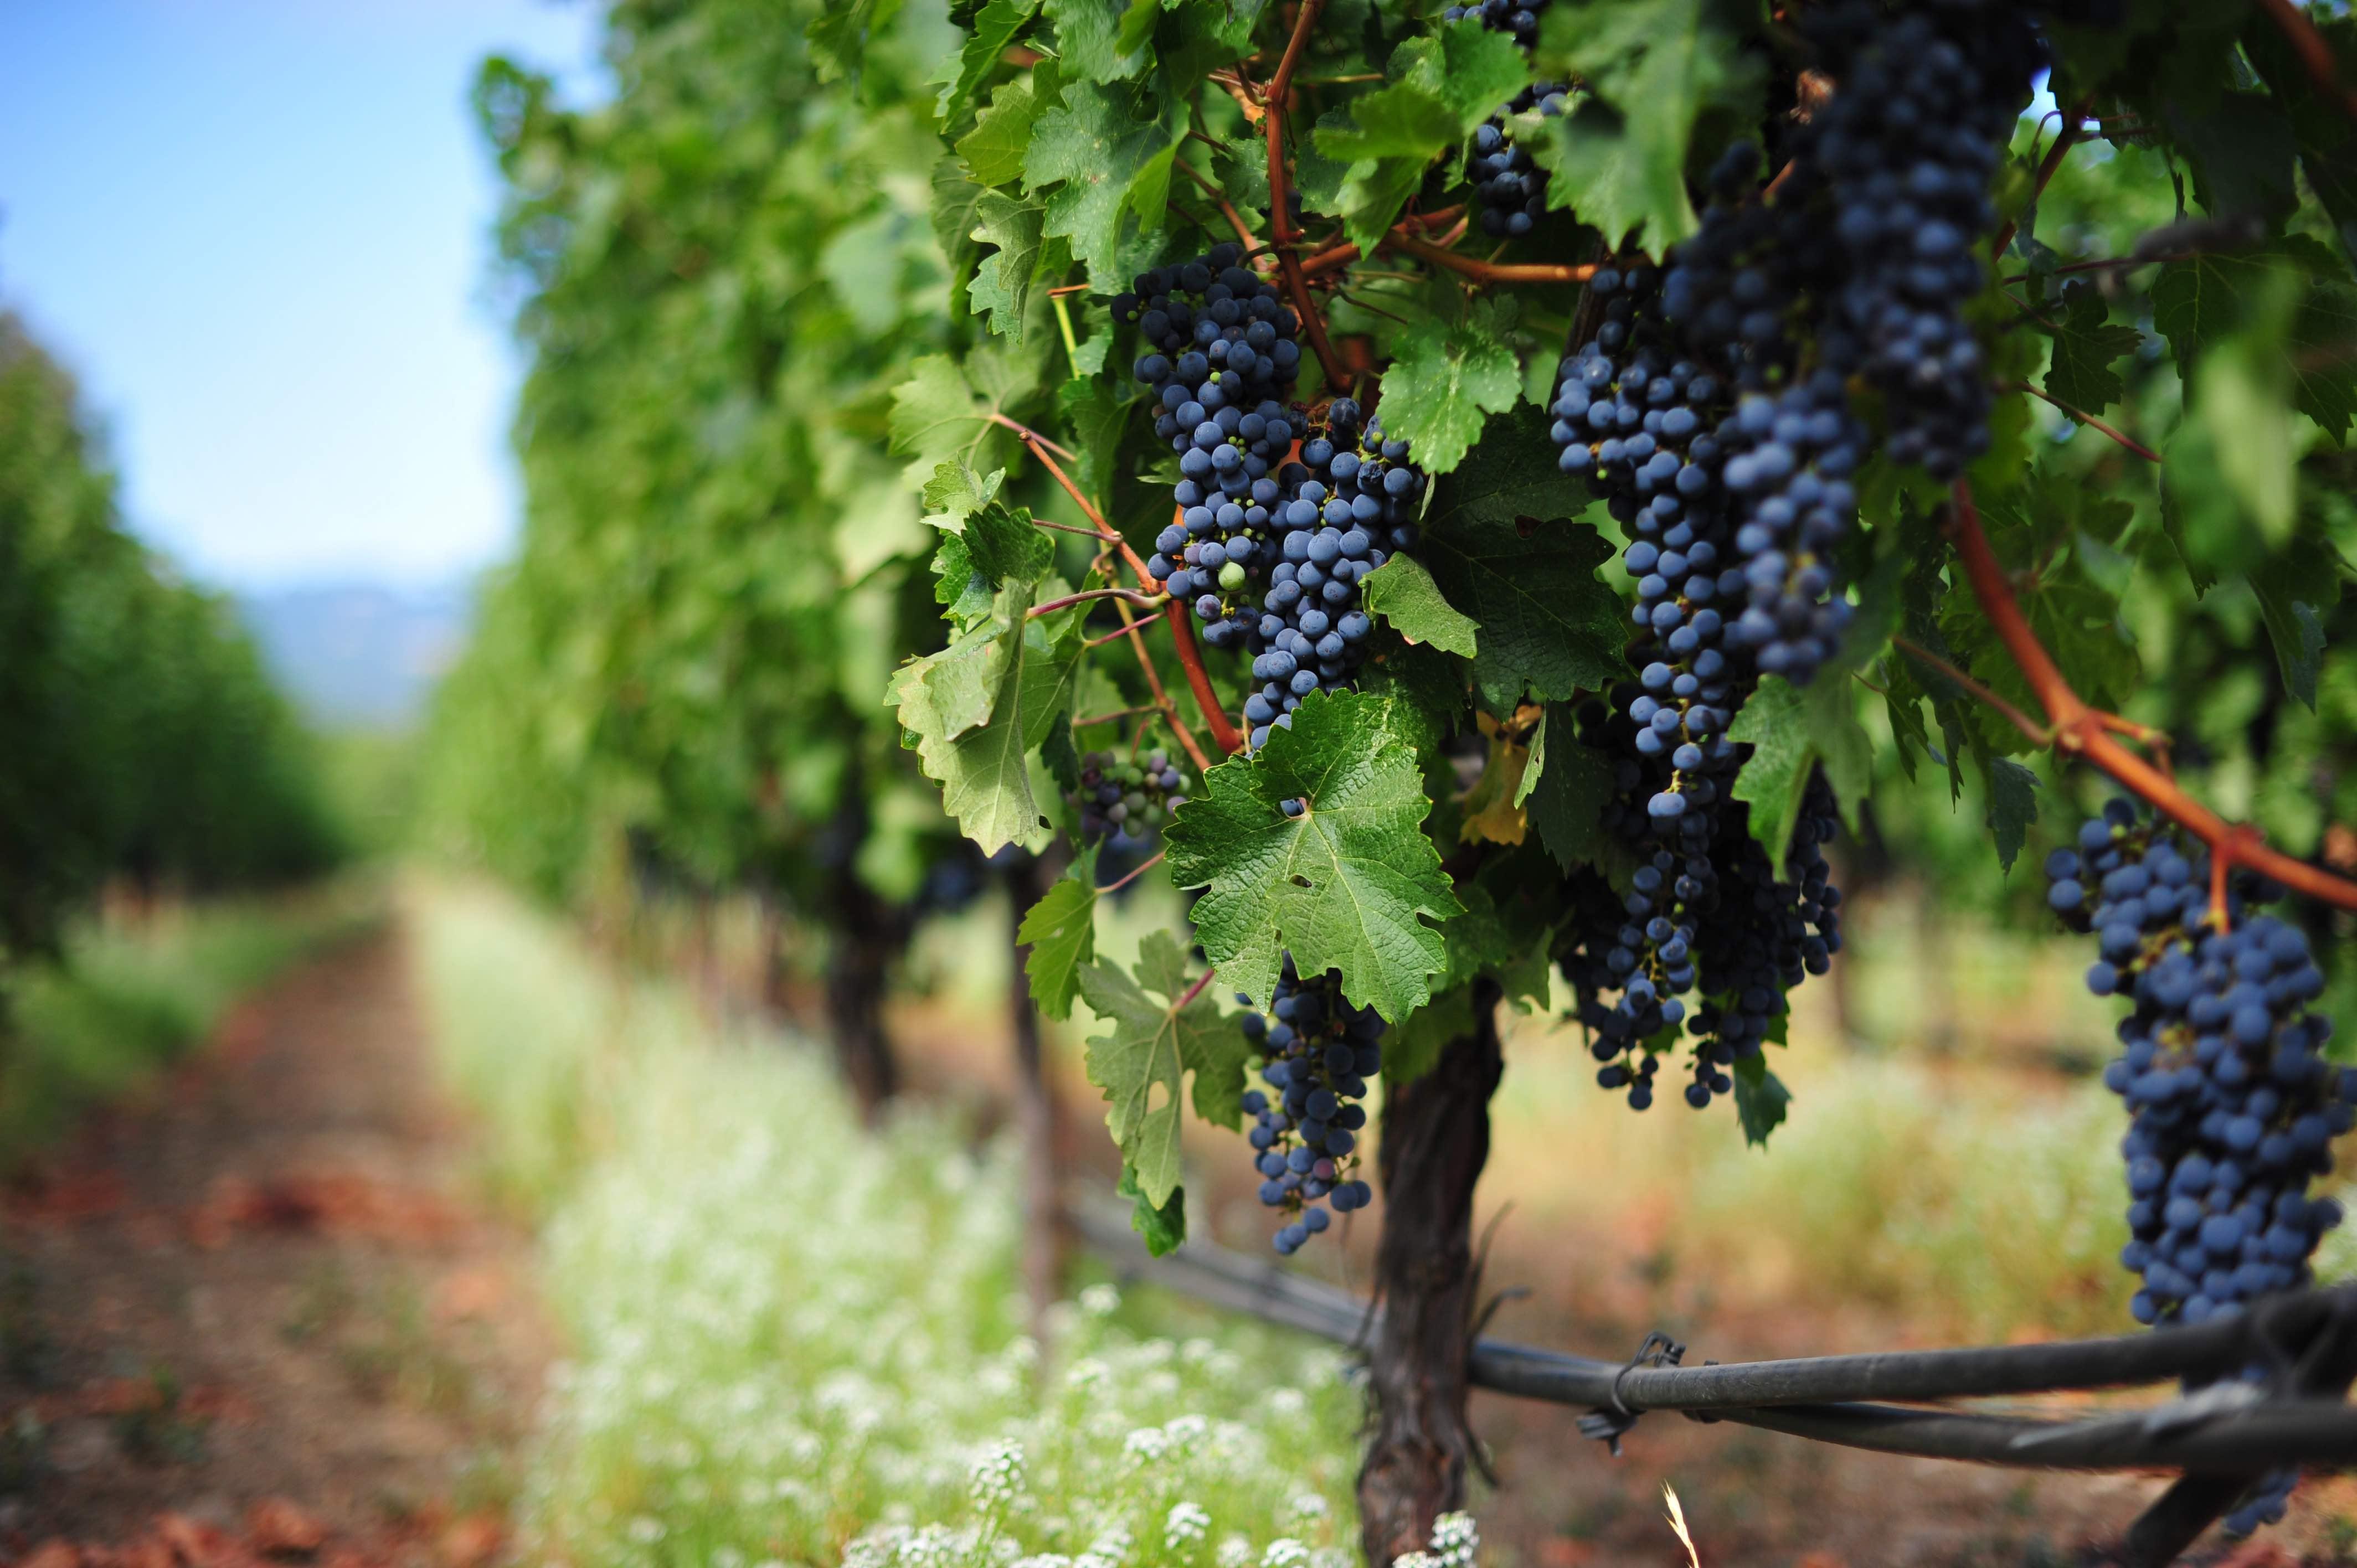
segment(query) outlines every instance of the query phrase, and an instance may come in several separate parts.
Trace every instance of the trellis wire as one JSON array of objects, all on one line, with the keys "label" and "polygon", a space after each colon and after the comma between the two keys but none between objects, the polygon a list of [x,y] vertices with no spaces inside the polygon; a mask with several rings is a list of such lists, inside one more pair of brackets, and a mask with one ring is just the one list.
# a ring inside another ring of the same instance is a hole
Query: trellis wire
[{"label": "trellis wire", "polygon": [[[2157,1333],[2034,1345],[1863,1354],[1690,1367],[1623,1364],[1481,1338],[1469,1348],[1469,1381],[1498,1393],[1598,1411],[1681,1412],[1871,1451],[2023,1467],[2072,1469],[2168,1468],[2211,1476],[2248,1476],[2281,1466],[2357,1468],[2357,1410],[2338,1399],[2280,1394],[2285,1388],[2339,1391],[2357,1354],[2357,1285],[2281,1297],[2224,1320]],[[1120,1214],[1075,1204],[1072,1219],[1090,1246],[1125,1272],[1205,1301],[1350,1346],[1368,1341],[1381,1308],[1355,1295],[1198,1240],[1165,1259],[1151,1259]],[[2113,1388],[2218,1376],[2254,1362],[2276,1369],[2278,1397],[2238,1380],[2147,1408],[2069,1421],[2026,1418],[1875,1403]],[[2168,1562],[2184,1540],[2150,1557],[2136,1552],[2137,1531],[2190,1540],[2233,1496],[2190,1477],[2166,1495],[2129,1535],[2130,1561]]]}]

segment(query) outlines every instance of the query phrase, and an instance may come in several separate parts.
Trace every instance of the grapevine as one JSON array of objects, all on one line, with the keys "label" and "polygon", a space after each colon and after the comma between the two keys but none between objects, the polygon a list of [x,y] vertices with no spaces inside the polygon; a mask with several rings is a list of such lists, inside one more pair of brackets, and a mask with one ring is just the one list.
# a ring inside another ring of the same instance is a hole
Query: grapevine
[{"label": "grapevine", "polygon": [[[1732,1099],[1731,1135],[1763,1144],[1797,1107],[1770,1065],[1792,1045],[1795,990],[1843,960],[1856,877],[1935,811],[1970,802],[1996,852],[1984,880],[2048,860],[2057,910],[2095,934],[2108,985],[2134,1006],[2110,1082],[2128,1104],[2136,1319],[2195,1326],[2310,1285],[2309,1257],[2335,1211],[2307,1189],[2350,1112],[2322,1056],[2345,963],[2301,905],[2357,908],[2324,829],[2357,809],[2357,761],[2322,717],[2335,679],[2346,437],[2357,419],[2357,274],[2328,242],[2357,222],[2338,168],[2346,28],[2274,4],[2220,19],[1996,0],[1813,0],[1764,14],[1711,0],[1487,0],[1420,12],[1132,6],[1106,27],[1070,5],[956,7],[966,38],[927,104],[948,150],[926,174],[951,305],[889,391],[889,436],[933,534],[892,568],[943,610],[890,680],[898,740],[980,851],[1078,855],[1028,918],[1033,993],[1053,1016],[1084,1000],[1100,1024],[1085,1046],[1139,1230],[1160,1251],[1185,1239],[1188,1117],[1243,1133],[1278,1252],[1380,1220],[1379,1288],[1401,1315],[1379,1358],[1462,1357],[1471,1200],[1501,1052],[1495,1011],[1567,996],[1598,1084],[1641,1110],[1672,1090],[1699,1111]],[[1361,1487],[1370,1556],[1415,1551],[1464,1491],[1464,1379],[1393,1364],[1372,1381],[1393,1402],[1445,1387],[1457,1409],[1383,1410]],[[1156,874],[1186,915],[1119,964],[1095,950],[1097,905]],[[914,38],[865,11],[813,32],[848,81]],[[2314,714],[2224,735],[2203,703],[2232,677]],[[2058,849],[2054,822],[2092,769],[2136,801]],[[2203,128],[2214,103],[2282,125],[2265,170]],[[2238,783],[2280,766],[2319,780],[2320,813]],[[2126,193],[2179,219],[2138,234],[2090,192]],[[2281,1507],[2280,1476],[2236,1505],[2239,1527]],[[2205,804],[2230,790],[2264,819],[2245,825]],[[1138,859],[1104,885],[1097,854]]]}]

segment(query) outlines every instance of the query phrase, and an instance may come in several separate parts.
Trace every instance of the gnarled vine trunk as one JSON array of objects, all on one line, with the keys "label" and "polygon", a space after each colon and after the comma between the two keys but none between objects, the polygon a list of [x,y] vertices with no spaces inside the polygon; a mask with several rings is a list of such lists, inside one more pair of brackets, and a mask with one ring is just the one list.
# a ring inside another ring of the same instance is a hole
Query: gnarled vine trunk
[{"label": "gnarled vine trunk", "polygon": [[908,939],[908,917],[868,887],[856,869],[856,850],[866,835],[867,811],[864,787],[855,769],[830,829],[826,867],[826,889],[831,938],[826,981],[828,1022],[840,1068],[866,1118],[871,1124],[899,1087],[897,1064],[883,1015],[890,968]]},{"label": "gnarled vine trunk", "polygon": [[1427,1545],[1436,1517],[1462,1506],[1475,1444],[1467,1419],[1469,1349],[1479,1282],[1473,1254],[1472,1200],[1490,1144],[1489,1103],[1503,1070],[1494,1015],[1500,990],[1487,980],[1476,983],[1473,1031],[1448,1042],[1431,1073],[1385,1096],[1379,1165],[1386,1204],[1374,1285],[1384,1308],[1370,1366],[1376,1428],[1358,1480],[1363,1553],[1375,1568]]},{"label": "gnarled vine trunk", "polygon": [[1044,1337],[1048,1312],[1061,1296],[1068,1238],[1060,1189],[1060,1163],[1057,1150],[1058,1119],[1053,1082],[1046,1063],[1040,1022],[1024,968],[1028,947],[1012,940],[1012,930],[1056,879],[1056,868],[1041,858],[1027,856],[1006,875],[1010,899],[1011,970],[1009,979],[1009,1005],[1016,1069],[1016,1122],[1023,1150],[1025,1228],[1022,1263],[1035,1337]]}]

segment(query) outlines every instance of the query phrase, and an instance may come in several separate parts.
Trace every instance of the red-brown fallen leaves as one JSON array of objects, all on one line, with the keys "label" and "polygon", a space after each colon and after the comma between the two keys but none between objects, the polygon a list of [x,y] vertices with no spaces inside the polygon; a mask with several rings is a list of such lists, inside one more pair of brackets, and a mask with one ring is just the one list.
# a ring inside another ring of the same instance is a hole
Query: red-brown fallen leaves
[{"label": "red-brown fallen leaves", "polygon": [[200,1246],[223,1246],[235,1230],[319,1230],[407,1242],[433,1242],[447,1237],[463,1223],[459,1209],[438,1194],[394,1187],[353,1171],[324,1171],[282,1175],[257,1181],[228,1175],[215,1181],[205,1203],[188,1216],[188,1232]]},{"label": "red-brown fallen leaves", "polygon": [[[288,1498],[269,1498],[250,1507],[239,1531],[231,1531],[177,1510],[156,1513],[145,1532],[119,1546],[50,1537],[16,1560],[8,1568],[389,1568],[430,1560],[442,1568],[486,1568],[505,1546],[505,1525],[493,1514],[472,1514],[451,1520],[437,1509],[424,1510],[402,1530],[361,1540],[336,1539],[320,1520]],[[421,1559],[420,1547],[428,1549],[430,1559]]]},{"label": "red-brown fallen leaves", "polygon": [[248,1540],[259,1552],[274,1556],[306,1556],[317,1552],[327,1540],[324,1525],[295,1503],[284,1498],[272,1498],[254,1504],[247,1512],[245,1523]]}]

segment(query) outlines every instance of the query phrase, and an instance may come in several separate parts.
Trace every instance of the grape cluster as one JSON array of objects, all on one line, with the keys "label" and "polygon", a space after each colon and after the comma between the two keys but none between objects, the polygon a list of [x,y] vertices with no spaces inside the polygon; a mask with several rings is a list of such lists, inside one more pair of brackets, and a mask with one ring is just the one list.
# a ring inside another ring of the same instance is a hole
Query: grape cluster
[{"label": "grape cluster", "polygon": [[1243,626],[1259,687],[1243,703],[1251,749],[1264,746],[1270,727],[1289,725],[1289,714],[1311,691],[1346,686],[1364,657],[1372,620],[1362,607],[1360,582],[1397,550],[1411,549],[1418,540],[1416,519],[1428,486],[1426,477],[1408,460],[1408,443],[1385,439],[1377,420],[1366,419],[1355,400],[1341,397],[1326,409],[1324,427],[1302,445],[1300,463],[1288,463],[1279,476],[1286,498],[1272,517],[1275,564],[1256,611],[1248,602],[1221,612],[1229,627]]},{"label": "grape cluster", "polygon": [[1311,1235],[1328,1230],[1331,1217],[1319,1200],[1344,1213],[1366,1206],[1373,1198],[1370,1185],[1354,1177],[1360,1136],[1368,1117],[1359,1101],[1382,1065],[1383,1019],[1372,1009],[1356,1007],[1341,995],[1339,971],[1305,983],[1287,954],[1267,1015],[1248,1012],[1242,1018],[1243,1032],[1265,1058],[1262,1073],[1276,1098],[1254,1090],[1243,1095],[1243,1108],[1256,1119],[1248,1134],[1261,1176],[1260,1201],[1289,1216],[1273,1238],[1276,1251],[1290,1256]]},{"label": "grape cluster", "polygon": [[1885,399],[1889,456],[1945,480],[1986,448],[1990,392],[1983,354],[1963,311],[1984,284],[1972,242],[1996,222],[1987,190],[2044,57],[2029,17],[2006,4],[1908,8],[1891,15],[1865,0],[1849,0],[1812,13],[1808,31],[1838,90],[1795,137],[1795,177],[1810,206],[1827,219],[1815,242],[1830,232],[1842,280],[1827,299],[1828,320],[1858,341],[1865,373]]},{"label": "grape cluster", "polygon": [[1141,760],[1123,760],[1111,752],[1090,752],[1081,757],[1080,788],[1071,801],[1078,812],[1081,842],[1089,843],[1109,838],[1117,846],[1135,846],[1161,827],[1171,811],[1187,800],[1188,776],[1173,765],[1168,753],[1157,747]]},{"label": "grape cluster", "polygon": [[1175,597],[1192,602],[1212,646],[1227,646],[1243,635],[1226,609],[1275,565],[1271,512],[1283,497],[1275,471],[1299,432],[1283,400],[1299,368],[1298,318],[1281,303],[1276,288],[1240,265],[1241,247],[1222,243],[1195,261],[1145,272],[1113,305],[1115,319],[1137,323],[1147,349],[1134,364],[1135,379],[1155,389],[1157,433],[1178,453],[1182,478],[1173,490],[1180,520],[1161,532],[1149,570]]},{"label": "grape cluster", "polygon": [[1474,0],[1469,4],[1451,4],[1443,10],[1443,19],[1450,23],[1474,18],[1489,30],[1511,33],[1526,50],[1535,47],[1541,15],[1547,9],[1549,0]]},{"label": "grape cluster", "polygon": [[[2126,1101],[2132,1121],[2125,1140],[2131,1236],[2120,1261],[2142,1280],[2130,1311],[2143,1324],[2196,1323],[2309,1282],[2309,1258],[2342,1214],[2335,1199],[2309,1197],[2309,1180],[2331,1170],[2330,1140],[2357,1124],[2357,1071],[2330,1067],[2321,1058],[2331,1021],[2307,1009],[2325,985],[2302,931],[2266,914],[2245,918],[2245,908],[2276,890],[2235,879],[2223,928],[2213,918],[2209,853],[2118,799],[2048,860],[2049,903],[2072,928],[2096,935],[2100,955],[2086,975],[2091,991],[2128,999],[2134,1010],[2117,1026],[2123,1052],[2105,1068],[2104,1083]],[[2298,1473],[2279,1470],[2264,1478],[2228,1518],[2228,1530],[2244,1534],[2280,1517]]]},{"label": "grape cluster", "polygon": [[[1544,215],[1548,176],[1512,138],[1504,124],[1505,116],[1536,108],[1544,117],[1557,117],[1566,111],[1570,89],[1568,83],[1545,83],[1528,86],[1477,130],[1465,178],[1473,187],[1483,232],[1499,239],[1526,236]],[[1445,21],[1476,20],[1488,30],[1511,33],[1526,52],[1535,47],[1540,16],[1546,8],[1548,0],[1476,0],[1475,4],[1448,5],[1442,14]]]},{"label": "grape cluster", "polygon": [[1558,117],[1566,111],[1569,89],[1566,84],[1550,83],[1527,86],[1497,114],[1476,128],[1466,176],[1480,209],[1480,221],[1484,233],[1498,238],[1519,238],[1529,234],[1545,211],[1548,173],[1535,165],[1527,150],[1513,139],[1504,124],[1506,116],[1535,108],[1544,117]]}]

